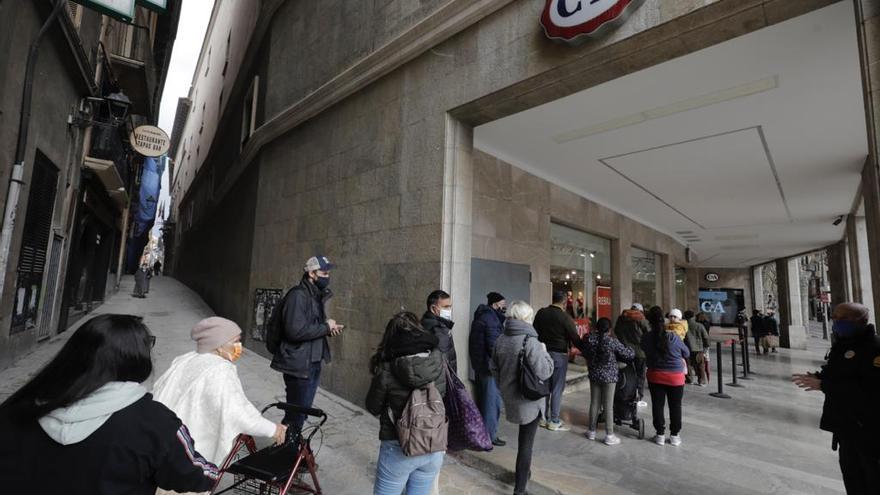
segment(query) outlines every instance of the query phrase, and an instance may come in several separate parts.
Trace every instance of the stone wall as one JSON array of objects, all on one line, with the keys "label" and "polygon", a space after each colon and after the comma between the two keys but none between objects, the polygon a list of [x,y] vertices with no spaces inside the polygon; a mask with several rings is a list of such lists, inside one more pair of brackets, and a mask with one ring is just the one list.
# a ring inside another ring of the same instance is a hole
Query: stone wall
[{"label": "stone wall", "polygon": [[[526,251],[540,242],[527,239],[553,220],[612,238],[616,253],[628,252],[631,245],[664,253],[664,288],[670,302],[674,265],[683,258],[683,249],[670,239],[561,188],[546,187],[510,168],[511,197],[496,198],[480,185],[480,197],[471,197],[469,127],[557,98],[728,39],[827,3],[795,0],[647,0],[625,25],[601,39],[574,48],[547,41],[538,22],[544,0],[493,3],[506,5],[412,59],[400,54],[402,65],[351,94],[345,88],[320,94],[326,105],[304,122],[293,117],[272,121],[277,113],[313,96],[311,92],[342,71],[374,69],[352,65],[410,25],[429,32],[438,2],[354,2],[359,6],[350,12],[335,8],[354,4],[337,0],[322,3],[320,13],[308,2],[287,2],[277,13],[269,35],[265,112],[270,131],[255,133],[256,158],[239,168],[260,168],[249,288],[245,291],[251,299],[255,287],[286,287],[299,280],[304,260],[319,251],[339,262],[332,284],[337,295],[330,305],[330,315],[348,326],[343,336],[332,340],[334,359],[322,378],[322,385],[354,402],[362,401],[369,379],[366,364],[389,317],[403,307],[421,314],[427,292],[440,286],[459,287],[465,277],[448,269],[469,262],[473,246],[497,257],[521,257],[531,264],[537,259]],[[507,206],[528,218],[523,232],[514,232],[509,220],[480,219],[471,214],[471,198],[493,213]],[[629,256],[623,256],[614,274],[617,309],[630,305]],[[456,289],[456,340],[460,355],[466,354],[465,297]],[[538,270],[534,293],[549,280],[548,266]],[[539,206],[523,204],[542,195],[547,203]],[[480,223],[473,238],[470,229],[472,220]],[[500,163],[480,166],[510,169]]]},{"label": "stone wall", "polygon": [[471,257],[530,265],[532,274],[531,303],[536,307],[548,305],[552,288],[550,276],[551,252],[550,231],[551,223],[558,223],[612,240],[612,263],[617,278],[612,278],[614,315],[631,304],[630,246],[637,246],[669,257],[676,264],[684,266],[684,247],[669,236],[642,225],[623,215],[570,192],[557,185],[535,176],[485,152],[475,150],[473,164],[474,177],[472,241]]}]

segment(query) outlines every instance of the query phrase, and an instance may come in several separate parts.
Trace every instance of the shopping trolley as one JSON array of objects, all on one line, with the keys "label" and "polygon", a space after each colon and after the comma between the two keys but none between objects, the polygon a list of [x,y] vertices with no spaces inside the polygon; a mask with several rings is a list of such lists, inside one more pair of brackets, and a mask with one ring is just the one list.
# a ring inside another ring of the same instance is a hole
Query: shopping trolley
[{"label": "shopping trolley", "polygon": [[[242,434],[237,437],[232,450],[223,463],[220,469],[220,475],[211,493],[217,495],[230,492],[238,494],[259,495],[283,495],[292,494],[294,489],[299,493],[322,494],[316,471],[315,455],[311,446],[312,439],[327,420],[327,415],[321,409],[309,408],[286,403],[274,403],[261,410],[263,414],[271,408],[276,408],[289,412],[320,418],[320,423],[310,428],[308,434],[301,434],[296,438],[277,446],[271,446],[258,450],[252,436]],[[221,481],[227,473],[233,476],[233,485],[218,491]],[[304,467],[311,477],[312,485],[307,484],[305,480],[298,478]]]}]

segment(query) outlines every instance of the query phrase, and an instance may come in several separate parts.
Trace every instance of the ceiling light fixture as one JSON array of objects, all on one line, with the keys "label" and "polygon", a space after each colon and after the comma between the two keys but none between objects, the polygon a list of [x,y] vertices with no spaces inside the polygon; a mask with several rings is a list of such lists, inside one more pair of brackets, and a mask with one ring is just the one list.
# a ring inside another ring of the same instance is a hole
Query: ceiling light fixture
[{"label": "ceiling light fixture", "polygon": [[764,92],[777,88],[779,84],[779,76],[775,75],[763,79],[689,98],[627,116],[610,120],[594,125],[556,135],[551,138],[556,144],[563,144],[605,132],[630,126],[654,119],[668,116]]}]

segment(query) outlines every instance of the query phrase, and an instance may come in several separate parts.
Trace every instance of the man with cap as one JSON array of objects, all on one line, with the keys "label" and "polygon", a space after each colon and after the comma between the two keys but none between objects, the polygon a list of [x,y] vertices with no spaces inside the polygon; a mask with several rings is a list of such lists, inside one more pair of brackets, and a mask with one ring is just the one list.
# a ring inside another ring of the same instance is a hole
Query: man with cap
[{"label": "man with cap", "polygon": [[819,372],[793,375],[793,382],[808,391],[821,390],[825,396],[820,428],[833,434],[832,449],[839,448],[839,462],[845,487],[848,494],[880,494],[880,400],[880,338],[876,334],[874,326],[868,323],[869,311],[865,306],[855,303],[841,303],[834,308],[832,318],[834,339],[825,364]]},{"label": "man with cap", "polygon": [[495,345],[495,341],[503,331],[503,323],[505,319],[506,303],[504,296],[497,292],[490,292],[487,296],[487,303],[479,305],[475,312],[469,337],[469,355],[475,374],[477,404],[479,408],[485,425],[494,445],[503,447],[507,443],[501,438],[496,435],[501,412],[501,397],[494,378],[489,369],[489,365]]},{"label": "man with cap", "polygon": [[552,304],[539,310],[535,316],[533,325],[538,334],[539,341],[544,343],[554,363],[554,370],[550,380],[550,394],[546,400],[546,407],[549,420],[541,419],[539,425],[552,431],[569,431],[568,427],[563,424],[560,418],[561,403],[565,385],[566,374],[568,365],[568,354],[572,345],[581,348],[583,344],[578,334],[574,321],[566,309],[568,293],[564,291],[554,291],[552,297]]},{"label": "man with cap", "polygon": [[[326,256],[314,256],[307,261],[304,267],[304,273],[299,284],[291,289],[280,303],[282,335],[280,345],[271,362],[272,368],[283,373],[286,390],[286,402],[306,407],[311,407],[320,381],[322,362],[331,360],[328,337],[338,335],[344,328],[335,321],[327,317],[325,307],[332,294],[329,288],[330,280],[330,272],[335,266]],[[290,425],[288,438],[295,439],[299,434],[305,419],[305,415],[286,412],[282,423]]]}]

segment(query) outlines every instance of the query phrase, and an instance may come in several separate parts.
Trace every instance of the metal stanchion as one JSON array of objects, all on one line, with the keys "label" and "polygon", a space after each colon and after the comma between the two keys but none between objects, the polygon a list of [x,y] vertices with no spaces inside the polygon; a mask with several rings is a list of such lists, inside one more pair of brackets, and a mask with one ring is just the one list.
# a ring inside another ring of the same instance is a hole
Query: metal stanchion
[{"label": "metal stanchion", "polygon": [[716,371],[718,386],[718,392],[708,394],[711,396],[718,398],[726,399],[730,399],[731,397],[723,392],[723,381],[722,358],[722,353],[721,342],[716,342],[717,368],[717,373]]},{"label": "metal stanchion", "polygon": [[741,346],[743,373],[740,379],[743,380],[752,380],[748,376],[750,372],[750,366],[748,349],[747,338],[747,332],[743,332],[745,336],[740,340]]},{"label": "metal stanchion", "polygon": [[733,381],[727,385],[736,388],[743,387],[743,385],[737,382],[737,372],[736,368],[737,364],[736,359],[737,359],[736,344],[736,340],[732,340],[731,343],[732,368],[732,377]]}]

